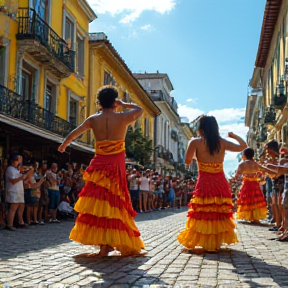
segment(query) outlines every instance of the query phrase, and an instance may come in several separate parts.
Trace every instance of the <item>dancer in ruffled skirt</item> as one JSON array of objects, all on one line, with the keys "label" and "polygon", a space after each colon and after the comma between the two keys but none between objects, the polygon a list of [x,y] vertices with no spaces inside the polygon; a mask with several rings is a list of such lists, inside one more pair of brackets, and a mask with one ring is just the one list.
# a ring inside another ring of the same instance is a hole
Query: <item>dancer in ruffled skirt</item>
[{"label": "dancer in ruffled skirt", "polygon": [[247,148],[243,151],[242,156],[243,161],[239,165],[236,173],[236,177],[243,175],[243,183],[241,187],[240,191],[237,197],[237,214],[236,218],[241,219],[255,223],[259,223],[261,219],[266,219],[268,211],[267,208],[267,204],[262,191],[259,184],[260,179],[259,172],[268,174],[273,177],[276,173],[269,169],[265,167],[260,165],[253,160],[254,154],[254,150],[251,148]]},{"label": "dancer in ruffled skirt", "polygon": [[[137,228],[134,221],[136,214],[132,207],[131,201],[126,179],[125,156],[125,145],[124,140],[128,125],[135,121],[142,113],[142,108],[135,104],[128,104],[116,99],[118,95],[117,90],[113,87],[103,87],[98,93],[98,98],[99,102],[102,107],[102,112],[91,116],[84,121],[81,125],[70,133],[58,150],[63,153],[69,143],[87,130],[92,129],[96,143],[96,153],[89,166],[84,173],[85,186],[79,194],[79,198],[74,208],[79,214],[76,220],[76,223],[70,234],[70,239],[86,245],[93,245],[100,246],[100,256],[106,256],[115,249],[121,252],[121,255],[134,255],[139,253],[144,246]],[[115,108],[121,106],[129,111],[121,113],[115,112]]]},{"label": "dancer in ruffled skirt", "polygon": [[189,249],[193,249],[197,246],[201,246],[207,251],[217,251],[223,243],[229,244],[238,242],[237,237],[234,231],[235,225],[233,218],[233,211],[232,196],[229,185],[225,177],[223,170],[223,163],[226,150],[231,151],[239,152],[247,147],[246,142],[232,132],[228,133],[228,136],[236,140],[239,144],[235,144],[220,137],[218,124],[213,116],[203,116],[200,118],[199,133],[200,137],[191,140],[186,153],[185,163],[190,165],[195,155],[197,159],[199,173],[197,183],[191,199],[189,205],[188,217],[185,230],[178,235],[178,241],[183,245]]}]

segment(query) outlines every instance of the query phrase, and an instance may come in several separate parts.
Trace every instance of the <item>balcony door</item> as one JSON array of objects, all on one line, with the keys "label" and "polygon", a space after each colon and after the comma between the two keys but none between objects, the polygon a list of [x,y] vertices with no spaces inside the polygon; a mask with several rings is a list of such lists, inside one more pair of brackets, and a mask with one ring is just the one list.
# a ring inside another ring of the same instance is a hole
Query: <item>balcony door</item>
[{"label": "balcony door", "polygon": [[20,95],[22,95],[23,99],[26,100],[32,101],[36,101],[36,89],[37,75],[38,71],[27,63],[28,62],[23,61],[21,77],[21,88]]},{"label": "balcony door", "polygon": [[50,5],[49,0],[31,0],[31,8],[35,9],[36,12],[40,17],[42,19],[47,23],[49,24],[49,12],[50,8],[49,3]]},{"label": "balcony door", "polygon": [[6,48],[0,46],[0,85],[1,85],[5,86],[6,82],[5,84],[6,80],[5,82],[6,76],[6,62],[5,58],[6,54]]},{"label": "balcony door", "polygon": [[56,95],[57,91],[56,89],[56,85],[47,79],[46,81],[45,98],[44,104],[44,108],[50,112],[55,114],[56,110]]}]

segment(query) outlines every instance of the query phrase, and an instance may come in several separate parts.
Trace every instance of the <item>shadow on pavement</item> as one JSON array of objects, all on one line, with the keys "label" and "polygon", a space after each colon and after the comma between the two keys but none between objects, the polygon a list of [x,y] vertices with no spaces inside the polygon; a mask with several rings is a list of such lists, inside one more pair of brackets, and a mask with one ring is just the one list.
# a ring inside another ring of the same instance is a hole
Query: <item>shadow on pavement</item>
[{"label": "shadow on pavement", "polygon": [[135,221],[138,222],[145,221],[162,219],[169,216],[181,213],[188,211],[188,208],[186,207],[181,207],[180,209],[176,208],[166,208],[165,210],[155,211],[147,213],[141,213],[137,212],[137,217],[136,215]]},{"label": "shadow on pavement", "polygon": [[0,260],[7,260],[21,255],[27,253],[34,252],[38,252],[41,250],[49,248],[52,250],[59,251],[54,247],[66,243],[70,243],[69,235],[71,230],[74,225],[74,220],[64,220],[58,224],[48,224],[41,226],[40,225],[34,226],[30,226],[27,228],[17,229],[17,231],[9,231],[4,229],[0,231],[0,241],[1,245],[0,252]]},{"label": "shadow on pavement", "polygon": [[[241,283],[245,283],[249,285],[249,287],[274,287],[276,282],[280,287],[288,287],[288,269],[282,266],[275,265],[267,263],[263,260],[256,257],[250,256],[248,253],[237,250],[231,249],[222,249],[217,253],[204,253],[204,260],[209,260],[213,261],[217,260],[223,263],[232,264],[234,268],[231,272],[239,276]],[[224,265],[222,269],[225,269],[225,265]],[[227,267],[227,271],[229,271],[229,267]]]},{"label": "shadow on pavement", "polygon": [[74,257],[74,261],[86,271],[91,271],[95,278],[99,278],[93,283],[93,287],[107,287],[113,284],[120,287],[148,287],[152,284],[163,285],[167,288],[167,283],[159,279],[157,275],[147,274],[147,271],[152,267],[149,265],[144,265],[151,257],[146,256],[138,257],[129,256],[129,257],[99,257],[95,257]]}]

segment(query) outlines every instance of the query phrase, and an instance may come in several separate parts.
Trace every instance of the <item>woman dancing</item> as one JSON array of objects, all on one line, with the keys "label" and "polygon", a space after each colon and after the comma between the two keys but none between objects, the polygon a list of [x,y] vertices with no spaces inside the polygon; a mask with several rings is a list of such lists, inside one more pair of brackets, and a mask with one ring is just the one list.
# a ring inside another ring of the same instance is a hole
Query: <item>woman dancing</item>
[{"label": "woman dancing", "polygon": [[198,133],[201,136],[190,141],[186,154],[185,161],[187,165],[191,164],[193,158],[195,153],[197,159],[199,174],[193,196],[188,205],[189,206],[188,217],[185,230],[180,233],[177,238],[180,243],[189,249],[193,249],[197,246],[201,246],[207,251],[217,251],[223,243],[229,244],[238,242],[237,237],[234,231],[235,226],[232,209],[233,208],[231,191],[223,170],[223,163],[226,150],[230,151],[239,152],[247,147],[245,141],[233,133],[229,131],[228,136],[236,140],[239,144],[235,144],[220,137],[219,132],[219,128],[216,119],[212,116],[203,116],[199,119],[200,123]]},{"label": "woman dancing", "polygon": [[[98,95],[98,100],[103,109],[101,113],[90,116],[77,128],[70,133],[65,140],[59,147],[58,150],[63,153],[70,142],[86,131],[92,129],[96,143],[96,155],[91,161],[89,166],[84,173],[85,186],[79,194],[79,198],[74,208],[79,214],[76,220],[76,223],[70,234],[70,239],[86,245],[93,245],[100,246],[100,256],[106,256],[115,249],[121,252],[121,256],[138,254],[145,247],[140,237],[140,235],[133,218],[137,215],[132,206],[126,178],[125,157],[125,143],[124,141],[128,125],[135,121],[143,112],[142,108],[135,104],[129,104],[115,99],[119,96],[117,90],[113,87],[106,87],[99,90]],[[115,112],[115,108],[121,106],[129,111],[121,113]]]},{"label": "woman dancing", "polygon": [[253,160],[254,154],[254,150],[251,148],[247,148],[243,151],[242,156],[243,161],[239,165],[236,173],[236,177],[243,175],[243,183],[239,192],[237,202],[237,219],[241,219],[255,223],[260,223],[260,219],[266,219],[268,211],[267,208],[267,204],[264,197],[259,184],[260,179],[258,175],[259,172],[268,173],[272,176],[276,176],[276,172],[269,169],[260,165]]}]

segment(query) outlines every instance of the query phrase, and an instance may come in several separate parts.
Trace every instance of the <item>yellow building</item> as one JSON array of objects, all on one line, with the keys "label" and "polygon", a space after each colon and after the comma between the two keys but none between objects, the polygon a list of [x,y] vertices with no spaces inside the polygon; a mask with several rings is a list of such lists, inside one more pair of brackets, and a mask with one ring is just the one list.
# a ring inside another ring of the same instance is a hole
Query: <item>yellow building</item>
[{"label": "yellow building", "polygon": [[[87,114],[89,74],[89,23],[97,17],[85,0],[0,0],[0,120],[1,124],[0,145],[4,151],[24,149],[32,152],[37,159],[45,156],[45,150],[50,150],[48,154],[53,155],[58,145],[69,132],[86,118]],[[93,154],[93,149],[87,144],[88,138],[84,135],[81,140],[72,144],[72,148]],[[69,160],[73,157],[69,154]]]},{"label": "yellow building", "polygon": [[248,138],[249,147],[256,148],[260,155],[266,142],[270,140],[275,139],[284,145],[288,145],[288,105],[287,101],[288,73],[288,0],[279,1],[275,0],[266,1],[260,39],[253,74],[250,83],[252,89],[249,95],[248,94],[245,121],[245,125],[249,127]]},{"label": "yellow building", "polygon": [[118,53],[109,41],[104,33],[90,33],[89,51],[90,63],[90,74],[89,92],[90,96],[89,103],[89,115],[93,114],[99,110],[96,103],[97,92],[100,87],[104,85],[113,85],[118,88],[119,96],[122,99],[127,102],[133,102],[143,107],[144,111],[140,119],[136,121],[136,125],[142,128],[143,133],[153,141],[153,148],[154,146],[154,126],[156,116],[160,114],[161,112],[132,74],[130,70]]}]

